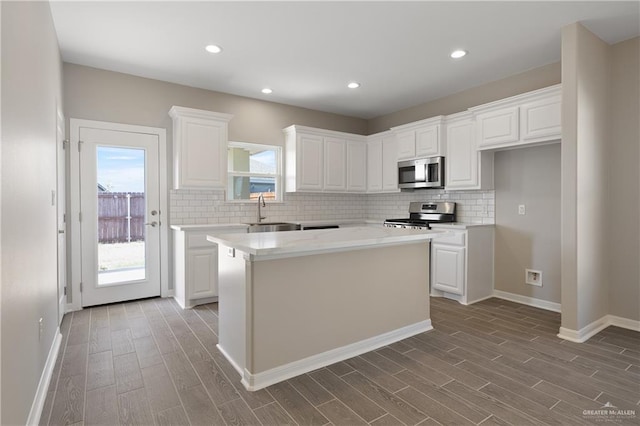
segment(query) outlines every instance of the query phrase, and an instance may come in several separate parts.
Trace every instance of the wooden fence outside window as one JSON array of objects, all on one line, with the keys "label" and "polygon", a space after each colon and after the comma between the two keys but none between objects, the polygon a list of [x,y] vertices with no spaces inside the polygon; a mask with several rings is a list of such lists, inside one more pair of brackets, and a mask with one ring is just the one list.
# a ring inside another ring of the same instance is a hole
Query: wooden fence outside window
[{"label": "wooden fence outside window", "polygon": [[145,193],[105,192],[98,192],[98,243],[123,243],[144,240],[145,230],[144,222],[145,216]]}]

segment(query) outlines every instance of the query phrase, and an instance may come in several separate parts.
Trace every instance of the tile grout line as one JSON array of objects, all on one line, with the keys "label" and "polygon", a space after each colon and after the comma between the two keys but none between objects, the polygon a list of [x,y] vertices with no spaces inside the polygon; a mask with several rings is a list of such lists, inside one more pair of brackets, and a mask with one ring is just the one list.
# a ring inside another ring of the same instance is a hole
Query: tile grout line
[{"label": "tile grout line", "polygon": [[[160,351],[159,346],[157,342],[157,338],[153,329],[149,323],[150,327],[151,336],[153,339],[163,364],[166,370],[183,409],[185,414],[190,425],[192,424],[188,414],[188,412],[176,384],[164,358],[163,354]],[[164,315],[158,308],[155,302],[153,304],[161,316],[163,320],[173,335],[173,331],[166,322]],[[149,321],[149,319],[147,316],[147,312],[143,310],[146,319]],[[144,377],[143,382],[144,384]]]}]

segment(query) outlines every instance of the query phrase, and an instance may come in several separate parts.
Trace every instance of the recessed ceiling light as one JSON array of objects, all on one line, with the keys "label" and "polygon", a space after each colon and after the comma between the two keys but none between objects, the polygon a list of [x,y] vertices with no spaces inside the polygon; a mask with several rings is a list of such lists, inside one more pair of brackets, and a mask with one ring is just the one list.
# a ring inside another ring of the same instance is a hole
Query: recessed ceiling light
[{"label": "recessed ceiling light", "polygon": [[450,57],[454,59],[458,59],[464,57],[467,53],[467,51],[463,50],[454,50],[450,55]]},{"label": "recessed ceiling light", "polygon": [[264,94],[269,94],[273,93],[273,90],[269,88],[264,88],[260,91]]},{"label": "recessed ceiling light", "polygon": [[353,89],[360,87],[360,83],[356,82],[349,82],[347,86],[348,88]]},{"label": "recessed ceiling light", "polygon": [[222,48],[220,46],[211,44],[213,45],[207,45],[205,48],[206,51],[210,53],[218,53],[222,52]]}]

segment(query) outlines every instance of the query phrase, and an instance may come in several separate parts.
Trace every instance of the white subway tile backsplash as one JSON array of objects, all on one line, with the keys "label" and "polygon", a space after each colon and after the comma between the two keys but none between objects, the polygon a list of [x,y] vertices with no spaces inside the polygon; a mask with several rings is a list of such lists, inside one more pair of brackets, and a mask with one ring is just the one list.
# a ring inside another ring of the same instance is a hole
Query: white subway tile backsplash
[{"label": "white subway tile backsplash", "polygon": [[[398,218],[407,217],[409,201],[449,200],[457,202],[458,220],[463,222],[480,223],[494,223],[495,201],[494,191],[465,191],[447,192],[443,190],[428,190],[411,192],[379,194],[333,194],[291,193],[285,194],[283,203],[268,203],[262,211],[269,221],[365,219],[381,221],[388,218]],[[226,203],[224,191],[190,190],[171,190],[170,195],[170,223],[176,225],[187,224],[254,222],[257,214],[257,203]]]}]

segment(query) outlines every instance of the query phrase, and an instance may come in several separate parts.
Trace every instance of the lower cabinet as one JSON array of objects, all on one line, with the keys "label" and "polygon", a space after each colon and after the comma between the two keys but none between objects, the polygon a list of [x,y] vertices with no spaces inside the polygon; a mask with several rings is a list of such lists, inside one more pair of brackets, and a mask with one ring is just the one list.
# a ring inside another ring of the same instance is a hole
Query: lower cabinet
[{"label": "lower cabinet", "polygon": [[[491,297],[493,293],[493,252],[494,230],[493,226],[471,226],[464,230],[455,230],[452,235],[433,239],[431,247],[431,289],[430,293],[432,297],[444,297],[455,300],[463,304],[470,304]],[[446,230],[446,224],[441,228],[434,226],[436,230]]]},{"label": "lower cabinet", "polygon": [[[217,301],[218,295],[218,245],[207,241],[207,235],[214,233],[210,230],[203,230],[201,226],[191,230],[184,226],[173,230],[174,249],[173,262],[173,275],[174,297],[180,306],[185,309],[198,305]],[[245,228],[217,230],[214,232],[221,233],[247,232]]]},{"label": "lower cabinet", "polygon": [[465,288],[465,269],[466,251],[465,247],[452,246],[444,244],[440,244],[432,243],[432,289],[459,295],[463,295]]}]

